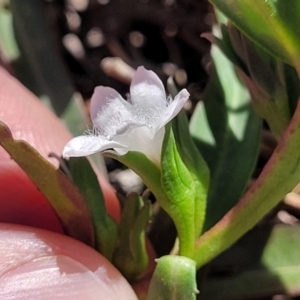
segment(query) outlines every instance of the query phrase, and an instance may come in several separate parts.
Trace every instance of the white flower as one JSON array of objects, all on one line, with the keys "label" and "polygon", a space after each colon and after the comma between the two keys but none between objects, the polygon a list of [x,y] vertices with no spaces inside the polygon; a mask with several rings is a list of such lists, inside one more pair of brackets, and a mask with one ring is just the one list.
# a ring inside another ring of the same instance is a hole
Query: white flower
[{"label": "white flower", "polygon": [[91,106],[90,110],[94,128],[92,133],[74,138],[68,142],[63,151],[63,156],[66,158],[71,157],[86,156],[94,153],[112,149],[119,155],[123,155],[130,151],[138,151],[143,153],[150,159],[160,165],[160,158],[163,139],[165,130],[164,126],[179,113],[190,95],[185,88],[174,99],[166,98],[165,90],[161,81],[155,73],[147,70],[143,67],[139,67],[135,74],[130,87],[130,96],[128,100],[124,100],[120,94],[112,88],[100,86],[96,88],[91,100]]}]

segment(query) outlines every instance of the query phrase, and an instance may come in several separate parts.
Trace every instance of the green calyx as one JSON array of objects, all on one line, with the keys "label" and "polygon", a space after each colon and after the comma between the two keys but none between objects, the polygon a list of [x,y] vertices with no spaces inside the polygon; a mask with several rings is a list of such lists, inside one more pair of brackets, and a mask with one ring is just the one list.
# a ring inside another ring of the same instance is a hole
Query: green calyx
[{"label": "green calyx", "polygon": [[192,300],[196,299],[196,295],[198,292],[196,284],[196,266],[195,261],[185,257],[168,255],[169,256],[164,256],[156,260],[157,262],[157,266],[154,273],[151,281],[148,295],[147,300],[167,300],[171,299],[175,300],[179,300],[183,299]]}]

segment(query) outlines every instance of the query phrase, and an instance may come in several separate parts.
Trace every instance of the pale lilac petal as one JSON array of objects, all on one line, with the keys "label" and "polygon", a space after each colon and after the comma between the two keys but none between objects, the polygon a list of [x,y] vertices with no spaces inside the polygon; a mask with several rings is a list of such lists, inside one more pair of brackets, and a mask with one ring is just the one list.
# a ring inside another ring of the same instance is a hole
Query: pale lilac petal
[{"label": "pale lilac petal", "polygon": [[159,131],[162,127],[163,127],[175,117],[180,111],[181,110],[188,99],[190,95],[186,89],[183,89],[176,95],[173,101],[172,101],[164,112],[163,116],[161,118],[160,123],[158,123],[156,129],[155,127],[155,132]]},{"label": "pale lilac petal", "polygon": [[90,108],[90,112],[93,123],[98,114],[102,109],[102,108],[106,103],[108,101],[119,99],[120,102],[125,101],[119,93],[115,90],[109,87],[99,86],[98,85],[95,89],[91,99]]},{"label": "pale lilac petal", "polygon": [[64,158],[73,157],[77,157],[86,156],[99,152],[109,149],[115,148],[125,148],[127,147],[115,141],[110,141],[100,136],[95,136],[89,135],[91,136],[79,136],[74,138],[68,142],[64,148],[63,152],[63,156]]},{"label": "pale lilac petal", "polygon": [[105,136],[111,140],[116,133],[118,129],[123,127],[127,125],[128,121],[133,120],[132,109],[132,105],[123,99],[119,93],[113,89],[108,87],[98,86],[95,90],[91,102],[90,112],[93,123],[96,129],[100,134]]},{"label": "pale lilac petal", "polygon": [[164,87],[161,81],[157,75],[152,71],[148,71],[143,67],[139,67],[136,72],[131,84],[130,89],[131,102],[133,106],[137,107],[141,110],[142,109],[144,114],[152,116],[159,112],[166,107],[167,103],[166,100],[166,96]]}]

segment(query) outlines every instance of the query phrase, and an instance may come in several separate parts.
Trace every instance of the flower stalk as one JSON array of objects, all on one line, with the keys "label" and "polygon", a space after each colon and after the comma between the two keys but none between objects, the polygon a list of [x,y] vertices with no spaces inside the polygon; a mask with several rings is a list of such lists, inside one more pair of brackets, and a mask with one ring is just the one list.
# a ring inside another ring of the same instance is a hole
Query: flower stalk
[{"label": "flower stalk", "polygon": [[176,204],[176,201],[183,202],[180,197],[170,198],[162,184],[162,173],[160,168],[154,163],[147,159],[147,158],[144,154],[136,152],[129,152],[125,155],[121,156],[116,155],[112,151],[108,151],[103,154],[119,161],[130,168],[139,175],[145,184],[151,191],[161,206],[170,216],[174,222],[177,230],[180,243],[179,246],[179,254],[188,257],[192,257],[194,252],[194,244],[195,240],[194,231],[194,225],[193,210],[189,203],[185,203],[183,207]]}]

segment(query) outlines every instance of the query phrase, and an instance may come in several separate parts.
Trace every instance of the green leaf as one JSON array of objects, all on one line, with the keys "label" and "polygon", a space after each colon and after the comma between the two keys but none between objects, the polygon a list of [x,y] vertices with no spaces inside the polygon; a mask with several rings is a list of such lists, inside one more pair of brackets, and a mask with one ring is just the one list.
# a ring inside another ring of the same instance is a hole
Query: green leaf
[{"label": "green leaf", "polygon": [[198,292],[196,284],[196,273],[195,262],[188,258],[181,256],[170,256],[164,256],[156,260],[157,261],[157,265],[150,283],[149,291],[148,295],[147,300],[195,300]]},{"label": "green leaf", "polygon": [[[87,114],[85,105],[83,100],[79,93],[75,93],[70,100],[64,111],[60,116],[60,118],[69,130],[74,136],[80,135],[87,130],[88,125],[92,124],[91,123],[90,119]],[[99,169],[103,169],[103,166],[102,168]],[[54,98],[53,101],[55,101]]]},{"label": "green leaf", "polygon": [[62,114],[73,96],[74,91],[68,77],[64,66],[61,59],[58,54],[54,42],[55,40],[53,34],[49,28],[47,23],[47,19],[41,2],[33,0],[25,0],[21,1],[15,0],[10,0],[10,8],[13,20],[14,37],[20,51],[20,55],[17,60],[12,61],[13,68],[16,72],[18,79],[26,86],[37,95],[51,102],[55,111],[58,115]]},{"label": "green leaf", "polygon": [[172,129],[167,125],[162,149],[161,162],[161,184],[168,198],[166,210],[174,221],[178,233],[180,245],[180,254],[188,257],[192,257],[194,240],[199,233],[195,226],[196,207],[195,202],[197,200],[199,184],[195,179],[182,160],[177,148],[175,138]]},{"label": "green leaf", "polygon": [[65,231],[68,235],[81,241],[91,246],[94,246],[94,235],[92,223],[84,200],[78,190],[60,170],[55,169],[55,167],[40,155],[37,151],[24,141],[17,141],[13,139],[10,130],[4,123],[0,122],[0,144],[10,155],[26,173],[38,188],[46,197],[57,214],[62,224]]},{"label": "green leaf", "polygon": [[79,158],[70,158],[70,160],[65,162],[69,168],[72,179],[75,185],[77,186],[84,198],[93,222],[95,237],[95,248],[104,256],[111,261],[114,248],[116,243],[117,235],[117,226],[115,222],[108,214],[106,208],[104,199],[97,177],[88,160],[84,156]]},{"label": "green leaf", "polygon": [[193,179],[193,181],[189,184],[193,184],[195,189],[194,196],[195,197],[194,202],[195,208],[194,206],[195,217],[194,215],[195,229],[195,236],[198,237],[202,231],[205,219],[206,206],[210,177],[209,170],[207,165],[196,146],[190,134],[189,129],[189,124],[186,116],[184,110],[172,121],[172,127],[177,147],[183,162],[188,169]]},{"label": "green leaf", "polygon": [[130,237],[131,247],[134,256],[137,263],[135,269],[135,278],[139,277],[143,272],[147,269],[149,261],[148,253],[146,247],[146,230],[149,224],[150,219],[152,215],[152,205],[150,201],[146,201],[140,210],[138,216],[137,214],[136,220],[132,229]]},{"label": "green leaf", "polygon": [[[254,108],[259,115],[266,120],[273,134],[279,138],[287,127],[294,112],[295,108],[295,103],[298,99],[299,93],[298,77],[294,68],[274,57],[250,40],[235,27],[232,24],[228,24],[228,34],[224,26],[222,33],[226,36],[228,35],[233,47],[232,51],[238,56],[240,61],[237,65],[241,70],[239,73],[250,91]],[[217,45],[221,45],[222,49],[227,48],[225,55],[229,54],[228,47],[221,44],[228,44],[226,37],[224,42],[219,40]]]},{"label": "green leaf", "polygon": [[146,246],[146,235],[145,231],[151,216],[151,203],[149,202],[144,203],[142,197],[135,193],[130,193],[124,201],[124,206],[119,227],[119,233],[117,245],[113,257],[113,264],[120,270],[127,280],[132,281],[136,280],[146,269],[149,261]]},{"label": "green leaf", "polygon": [[237,54],[235,48],[234,50],[233,44],[230,37],[228,27],[223,24],[220,25],[221,33],[221,38],[215,37],[212,39],[212,43],[214,43],[221,49],[223,53],[233,64],[241,69],[244,73],[248,75],[247,67],[246,67],[245,63],[242,59],[242,57]]},{"label": "green leaf", "polygon": [[[172,122],[172,126],[177,148],[182,160],[193,178],[193,183],[195,190],[194,210],[195,214],[194,219],[195,236],[198,237],[202,232],[205,216],[207,196],[210,178],[209,170],[207,165],[201,154],[197,148],[190,134],[188,120],[184,111],[181,111],[178,115]],[[167,83],[168,89],[174,98],[179,93],[172,77],[169,77]]]},{"label": "green leaf", "polygon": [[8,58],[10,60],[15,60],[19,58],[20,56],[20,52],[16,41],[14,35],[13,20],[11,12],[9,8],[8,1],[4,0],[5,1],[1,0],[0,3],[0,41],[2,48],[2,50]]},{"label": "green leaf", "polygon": [[300,2],[297,0],[291,0],[287,2],[286,0],[238,0],[234,1],[230,0],[210,0],[219,10],[231,20],[233,24],[252,40],[274,56],[290,64],[295,66],[299,75],[300,67],[300,59],[299,61],[300,45],[299,39],[300,33],[299,19],[300,7]]},{"label": "green leaf", "polygon": [[212,262],[211,267],[214,271],[204,283],[201,289],[201,295],[203,299],[218,300],[260,299],[279,294],[299,294],[300,278],[300,272],[299,268],[300,260],[299,252],[300,236],[300,226],[277,225],[273,228],[270,227],[258,228],[249,233],[236,244],[222,255]]},{"label": "green leaf", "polygon": [[235,205],[244,191],[255,165],[260,144],[261,122],[260,118],[254,112],[250,102],[250,97],[247,91],[238,78],[232,65],[226,58],[217,48],[213,47],[212,52],[212,56],[214,60],[214,67],[212,71],[211,77],[204,96],[204,103],[200,102],[195,110],[190,123],[190,130],[193,137],[211,171],[211,181],[208,196],[205,229],[207,229],[214,225],[229,209]]}]

